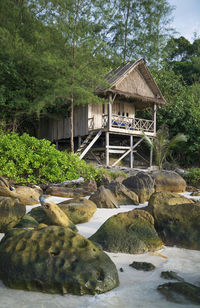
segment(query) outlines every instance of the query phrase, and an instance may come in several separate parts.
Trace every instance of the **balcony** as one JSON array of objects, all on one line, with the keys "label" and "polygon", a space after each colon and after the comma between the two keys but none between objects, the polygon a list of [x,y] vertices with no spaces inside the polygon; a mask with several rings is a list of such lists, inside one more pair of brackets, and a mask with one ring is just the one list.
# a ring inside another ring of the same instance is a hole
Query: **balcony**
[{"label": "balcony", "polygon": [[[138,118],[134,118],[118,115],[113,114],[111,120],[111,126],[109,130],[110,131],[115,132],[119,132],[129,134],[141,135],[144,131],[147,135],[155,135],[154,128],[154,121],[145,119]],[[99,126],[99,129],[108,129],[108,115],[103,115],[102,118],[102,124],[100,128]],[[88,127],[89,131],[93,130],[98,128],[95,128],[95,123],[94,118],[89,118],[88,121]]]}]

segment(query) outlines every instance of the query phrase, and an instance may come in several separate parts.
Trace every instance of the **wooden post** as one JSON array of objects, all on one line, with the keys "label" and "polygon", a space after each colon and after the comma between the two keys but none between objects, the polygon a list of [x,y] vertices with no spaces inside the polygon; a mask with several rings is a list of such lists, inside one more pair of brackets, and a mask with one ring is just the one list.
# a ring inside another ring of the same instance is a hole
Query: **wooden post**
[{"label": "wooden post", "polygon": [[81,146],[82,140],[81,136],[78,136],[78,148]]},{"label": "wooden post", "polygon": [[153,148],[151,146],[150,151],[150,167],[152,167],[153,155]]},{"label": "wooden post", "polygon": [[108,128],[109,132],[112,125],[112,105],[113,99],[112,98],[112,94],[109,94],[109,98],[108,111]]},{"label": "wooden post", "polygon": [[109,132],[106,132],[106,167],[110,166],[109,165]]},{"label": "wooden post", "polygon": [[152,119],[154,122],[154,135],[156,132],[156,116],[157,106],[154,102],[154,104],[152,108]]},{"label": "wooden post", "polygon": [[130,139],[130,146],[131,150],[130,155],[130,168],[133,168],[133,158],[134,160],[133,155],[133,149],[132,151],[133,145],[133,137],[131,134]]},{"label": "wooden post", "polygon": [[58,150],[59,147],[58,140],[56,140],[56,149]]}]

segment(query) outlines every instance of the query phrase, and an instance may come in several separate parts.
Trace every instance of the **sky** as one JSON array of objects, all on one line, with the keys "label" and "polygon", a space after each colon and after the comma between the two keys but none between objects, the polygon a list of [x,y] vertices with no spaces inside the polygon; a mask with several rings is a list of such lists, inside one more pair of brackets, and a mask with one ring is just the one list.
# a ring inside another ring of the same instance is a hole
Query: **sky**
[{"label": "sky", "polygon": [[178,37],[182,35],[183,36],[192,42],[194,37],[194,32],[197,32],[197,35],[200,36],[200,0],[167,0],[170,4],[175,6],[175,11],[174,9],[173,14],[174,20],[171,25],[176,31],[180,33],[180,34],[175,35]]}]

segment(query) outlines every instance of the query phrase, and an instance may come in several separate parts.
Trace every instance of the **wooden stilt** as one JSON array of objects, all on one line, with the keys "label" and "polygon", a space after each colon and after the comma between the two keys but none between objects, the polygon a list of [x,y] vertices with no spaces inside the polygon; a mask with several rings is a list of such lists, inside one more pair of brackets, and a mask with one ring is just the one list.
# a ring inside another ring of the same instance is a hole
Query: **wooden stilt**
[{"label": "wooden stilt", "polygon": [[78,148],[81,146],[82,140],[81,136],[78,136]]},{"label": "wooden stilt", "polygon": [[59,143],[58,145],[58,140],[56,140],[56,148],[58,151]]},{"label": "wooden stilt", "polygon": [[110,166],[109,165],[109,132],[106,132],[106,167]]},{"label": "wooden stilt", "polygon": [[153,155],[153,150],[151,146],[150,151],[150,167],[152,167]]},{"label": "wooden stilt", "polygon": [[133,148],[132,150],[133,146],[133,136],[130,136],[130,146],[131,150],[130,155],[130,168],[133,168],[133,158],[134,160],[133,153]]}]

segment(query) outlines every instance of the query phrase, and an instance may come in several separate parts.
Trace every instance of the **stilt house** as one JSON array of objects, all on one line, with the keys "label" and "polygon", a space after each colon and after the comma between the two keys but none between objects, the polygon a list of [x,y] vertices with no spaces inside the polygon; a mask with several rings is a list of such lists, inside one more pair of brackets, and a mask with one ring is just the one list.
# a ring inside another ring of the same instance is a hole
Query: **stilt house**
[{"label": "stilt house", "polygon": [[[109,167],[109,158],[111,153],[121,154],[121,157],[112,165],[115,165],[122,159],[129,154],[130,156],[130,167],[133,167],[134,153],[137,153],[137,148],[144,138],[144,133],[151,138],[156,137],[156,111],[158,106],[166,105],[166,101],[153,78],[146,64],[144,59],[140,59],[134,63],[129,63],[110,72],[106,77],[109,87],[105,89],[98,90],[97,95],[106,99],[108,104],[92,104],[75,107],[74,116],[74,137],[77,137],[79,141],[79,146],[77,151],[82,159],[89,151],[93,153],[94,145],[100,137],[104,136],[104,146],[100,148],[105,152],[106,164]],[[66,115],[59,119],[55,120],[50,119],[42,120],[40,124],[39,135],[40,138],[46,138],[57,143],[70,137],[70,118]],[[123,136],[129,137],[129,144],[125,146],[120,144],[110,145],[110,139],[111,135],[117,135],[119,140]],[[152,118],[148,120],[136,117],[136,111],[145,109],[152,108]],[[150,165],[152,160],[152,153],[150,153]]]}]

